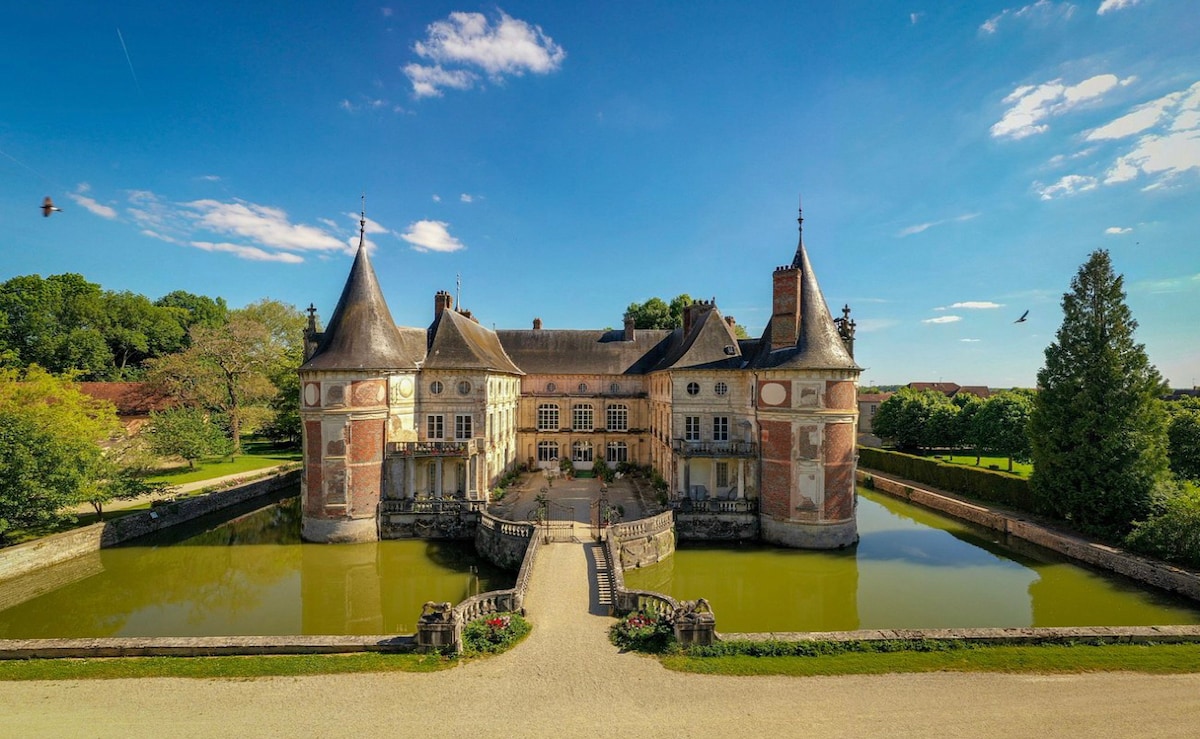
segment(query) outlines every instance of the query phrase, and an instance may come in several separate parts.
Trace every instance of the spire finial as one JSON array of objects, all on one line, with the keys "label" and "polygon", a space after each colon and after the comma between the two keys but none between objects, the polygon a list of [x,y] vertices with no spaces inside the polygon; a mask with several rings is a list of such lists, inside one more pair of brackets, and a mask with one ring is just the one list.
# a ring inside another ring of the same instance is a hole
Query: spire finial
[{"label": "spire finial", "polygon": [[803,229],[802,199],[798,198],[799,202],[798,213],[798,226],[799,236],[797,248],[793,261],[792,266],[795,270],[801,268],[803,261],[802,254],[804,247],[802,227]]},{"label": "spire finial", "polygon": [[362,248],[365,240],[365,191],[361,196],[360,227],[360,236],[359,247]]},{"label": "spire finial", "polygon": [[802,197],[798,197],[798,228],[802,237],[802,226],[803,222],[802,209]]}]

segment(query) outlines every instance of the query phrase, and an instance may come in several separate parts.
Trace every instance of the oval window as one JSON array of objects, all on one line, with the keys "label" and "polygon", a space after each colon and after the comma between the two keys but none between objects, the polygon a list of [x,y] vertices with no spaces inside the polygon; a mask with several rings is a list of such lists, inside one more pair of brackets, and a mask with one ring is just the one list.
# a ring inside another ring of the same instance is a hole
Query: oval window
[{"label": "oval window", "polygon": [[439,394],[443,392],[444,387],[442,382],[438,381],[433,381],[430,386],[430,390],[432,394]]},{"label": "oval window", "polygon": [[458,391],[461,395],[468,395],[471,391],[471,382],[463,380],[458,383],[457,387]]}]

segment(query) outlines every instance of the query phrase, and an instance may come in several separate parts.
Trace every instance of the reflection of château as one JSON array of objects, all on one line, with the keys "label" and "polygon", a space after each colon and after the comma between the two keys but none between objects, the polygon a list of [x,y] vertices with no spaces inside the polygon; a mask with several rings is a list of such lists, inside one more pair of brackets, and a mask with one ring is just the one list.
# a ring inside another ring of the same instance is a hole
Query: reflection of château
[{"label": "reflection of ch\u00e2teau", "polygon": [[347,283],[325,331],[318,332],[313,308],[306,334],[306,363],[300,368],[304,450],[304,538],[316,541],[370,540],[378,537],[380,511],[418,510],[434,500],[464,511],[481,510],[498,478],[520,464],[556,469],[565,456],[579,470],[590,470],[596,460],[653,466],[667,481],[681,511],[747,513],[762,539],[789,546],[833,549],[857,541],[854,488],[857,366],[852,357],[854,326],[847,307],[836,322],[829,313],[801,238],[792,262],[773,271],[772,317],[760,339],[736,339],[732,317],[722,317],[713,300],[686,307],[682,327],[671,330],[638,330],[627,316],[623,330],[551,330],[535,318],[531,330],[487,330],[443,290],[434,295],[434,318],[428,329],[395,326],[361,240]]}]

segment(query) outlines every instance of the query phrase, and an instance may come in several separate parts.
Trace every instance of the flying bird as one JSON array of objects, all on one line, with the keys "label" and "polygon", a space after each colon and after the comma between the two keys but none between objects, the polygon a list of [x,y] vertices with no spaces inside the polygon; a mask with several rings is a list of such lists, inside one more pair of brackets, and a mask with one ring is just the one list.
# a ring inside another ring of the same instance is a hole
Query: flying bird
[{"label": "flying bird", "polygon": [[1027,310],[1013,323],[1020,323],[1026,321],[1028,316],[1029,310]]},{"label": "flying bird", "polygon": [[50,196],[46,196],[41,207],[44,217],[49,217],[54,212],[63,212],[61,208],[55,206]]}]

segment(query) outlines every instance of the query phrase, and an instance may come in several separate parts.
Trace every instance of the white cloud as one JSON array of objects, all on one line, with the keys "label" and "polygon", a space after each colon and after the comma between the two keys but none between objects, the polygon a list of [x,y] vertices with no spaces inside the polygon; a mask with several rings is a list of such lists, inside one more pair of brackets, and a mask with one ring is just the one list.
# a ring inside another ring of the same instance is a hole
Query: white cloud
[{"label": "white cloud", "polygon": [[1134,6],[1140,3],[1142,0],[1102,0],[1096,14],[1103,15],[1110,12]]},{"label": "white cloud", "polygon": [[217,175],[202,175],[199,179],[206,181],[213,182],[220,181],[221,177]]},{"label": "white cloud", "polygon": [[996,32],[1001,24],[1009,19],[1015,19],[1030,22],[1037,26],[1046,27],[1059,20],[1069,20],[1074,13],[1076,6],[1068,2],[1056,3],[1049,0],[1038,0],[1037,2],[1018,8],[1008,8],[993,16],[978,27],[980,31],[986,34],[992,34]]},{"label": "white cloud", "polygon": [[565,50],[542,31],[541,27],[514,18],[501,11],[493,23],[482,13],[454,12],[446,19],[428,25],[426,38],[413,44],[413,51],[422,58],[433,62],[432,66],[413,63],[404,67],[404,72],[412,84],[416,97],[440,96],[442,88],[467,89],[479,78],[471,69],[481,70],[494,82],[501,82],[505,76],[521,76],[526,73],[547,74],[559,69],[566,55]]},{"label": "white cloud", "polygon": [[938,308],[935,310],[957,309],[982,310],[1003,308],[1005,305],[989,301],[966,301],[964,302],[957,302],[947,307]]},{"label": "white cloud", "polygon": [[977,343],[981,341],[980,339],[976,338],[964,338],[959,340],[962,342],[969,343]]},{"label": "white cloud", "polygon": [[1193,169],[1200,169],[1200,129],[1191,131],[1175,132],[1165,136],[1147,136],[1140,139],[1132,151],[1118,159],[1106,174],[1105,185],[1131,180],[1142,174],[1153,176],[1171,177]]},{"label": "white cloud", "polygon": [[1089,132],[1085,138],[1090,141],[1116,139],[1134,135],[1153,127],[1163,120],[1169,120],[1172,128],[1179,124],[1182,129],[1195,128],[1195,121],[1191,120],[1197,112],[1197,107],[1200,102],[1200,82],[1185,90],[1177,91],[1136,107],[1129,113]]},{"label": "white cloud", "polygon": [[920,12],[911,12],[910,15],[910,21],[911,25],[916,25],[919,21],[925,14]]},{"label": "white cloud", "polygon": [[1181,292],[1187,290],[1200,288],[1200,273],[1191,275],[1153,280],[1142,280],[1131,285],[1131,291],[1152,293],[1157,294]]},{"label": "white cloud", "polygon": [[897,233],[897,237],[901,238],[923,232],[930,228],[948,223],[953,223],[969,221],[979,216],[979,212],[960,215],[952,218],[922,223],[907,227]]},{"label": "white cloud", "polygon": [[464,203],[473,203],[474,198],[471,194],[465,193],[460,194],[460,201]]},{"label": "white cloud", "polygon": [[1088,102],[1095,101],[1114,88],[1131,82],[1132,78],[1120,79],[1114,74],[1101,74],[1089,78],[1075,85],[1066,85],[1059,79],[1034,86],[1028,85],[1020,86],[1002,100],[1011,106],[990,129],[992,137],[1018,139],[1047,131],[1049,125],[1043,122],[1050,117],[1060,115]]},{"label": "white cloud", "polygon": [[404,240],[412,244],[414,249],[420,251],[453,252],[465,248],[464,244],[449,234],[448,229],[448,223],[442,221],[422,220],[410,224],[407,231],[399,236]]},{"label": "white cloud", "polygon": [[1088,133],[1088,140],[1112,140],[1140,134],[1129,150],[1117,157],[1105,174],[1104,184],[1115,184],[1134,180],[1141,176],[1159,179],[1142,189],[1153,189],[1163,181],[1190,170],[1200,169],[1200,81],[1189,87],[1137,106],[1132,111]]},{"label": "white cloud", "polygon": [[858,332],[865,332],[867,333],[885,330],[893,327],[899,325],[899,321],[895,319],[883,318],[863,318],[856,320],[856,328]]},{"label": "white cloud", "polygon": [[80,183],[77,187],[77,191],[68,195],[74,202],[93,214],[109,220],[115,220],[118,216],[117,211],[111,207],[100,203],[93,198],[83,194],[90,191],[92,187],[87,183]]},{"label": "white cloud", "polygon": [[1054,184],[1046,186],[1034,183],[1041,200],[1050,200],[1056,197],[1072,195],[1090,190],[1095,189],[1098,183],[1095,177],[1074,174],[1064,176]]},{"label": "white cloud", "polygon": [[218,243],[197,241],[193,241],[188,244],[193,247],[212,252],[224,252],[231,253],[241,258],[253,261],[275,261],[285,263],[301,263],[305,260],[297,255],[286,252],[269,252],[259,248],[225,242]]},{"label": "white cloud", "polygon": [[945,324],[957,322],[962,320],[962,316],[952,315],[946,315],[922,320],[922,323],[929,324]]},{"label": "white cloud", "polygon": [[1129,227],[1121,227],[1113,226],[1105,229],[1104,233],[1107,235],[1121,235],[1130,233],[1133,229]]},{"label": "white cloud", "polygon": [[441,199],[440,195],[436,194],[433,194],[432,197],[433,202],[435,202],[440,203],[442,199]]},{"label": "white cloud", "polygon": [[205,199],[182,204],[188,209],[197,226],[219,234],[243,237],[270,248],[301,251],[339,251],[344,249],[343,241],[323,230],[312,226],[290,223],[286,212],[278,208],[240,201],[226,202]]}]

